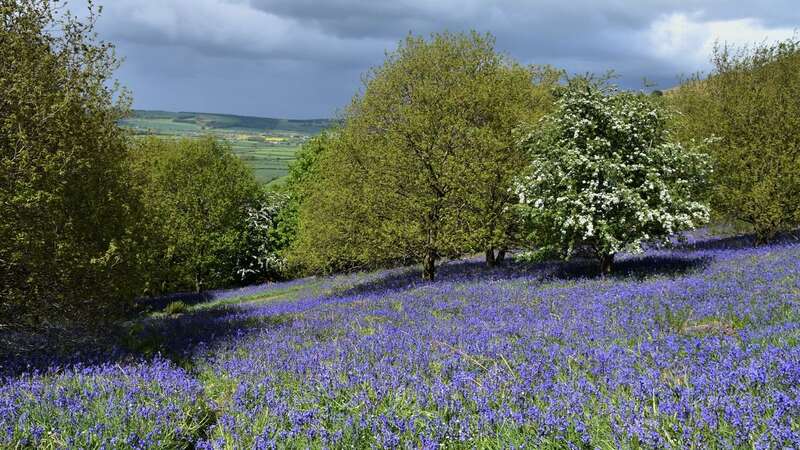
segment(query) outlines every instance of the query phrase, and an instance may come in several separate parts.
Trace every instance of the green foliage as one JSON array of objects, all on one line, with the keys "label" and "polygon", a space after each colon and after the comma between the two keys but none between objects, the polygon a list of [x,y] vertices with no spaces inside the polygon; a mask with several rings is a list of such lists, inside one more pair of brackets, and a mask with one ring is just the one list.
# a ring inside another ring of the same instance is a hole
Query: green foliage
[{"label": "green foliage", "polygon": [[232,284],[238,280],[241,259],[246,258],[254,240],[250,225],[251,213],[262,207],[263,194],[259,185],[248,168],[232,153],[230,147],[211,138],[179,141],[148,138],[136,142],[132,151],[132,171],[137,177],[139,193],[148,219],[141,232],[148,237],[147,244],[140,253],[150,292],[165,292],[192,288],[198,291]]},{"label": "green foliage", "polygon": [[712,207],[722,220],[746,222],[762,241],[769,240],[779,232],[792,229],[800,223],[800,116],[800,41],[793,39],[775,44],[765,44],[733,50],[726,47],[716,47],[713,58],[714,70],[707,78],[693,77],[666,97],[681,113],[676,124],[683,141],[714,135],[719,138],[709,148],[715,167]]},{"label": "green foliage", "polygon": [[260,282],[266,279],[274,280],[283,277],[286,272],[286,262],[282,253],[286,246],[287,237],[282,226],[282,222],[289,215],[284,212],[289,204],[289,197],[283,193],[263,191],[256,205],[247,209],[246,231],[244,248],[239,252],[237,259],[237,273],[242,283],[249,283]]},{"label": "green foliage", "polygon": [[84,327],[98,326],[124,312],[138,285],[130,254],[133,237],[126,233],[128,223],[136,219],[136,206],[128,194],[124,164],[126,154],[125,139],[115,123],[128,111],[128,96],[109,81],[117,64],[111,45],[94,39],[93,28],[95,15],[90,6],[88,18],[84,22],[64,12],[57,2],[46,0],[1,0],[0,10],[0,328],[39,330],[82,320]]},{"label": "green foliage", "polygon": [[485,250],[487,264],[491,266],[499,262],[506,250],[519,245],[521,226],[519,219],[512,206],[519,201],[513,189],[514,181],[530,163],[529,154],[517,146],[517,129],[535,124],[540,118],[553,109],[555,87],[562,76],[562,72],[549,67],[525,68],[513,64],[493,75],[495,79],[474,93],[483,97],[476,101],[484,104],[477,107],[473,121],[474,129],[470,130],[473,151],[478,153],[467,156],[469,160],[465,165],[470,169],[459,194],[468,206],[467,226],[471,251]]},{"label": "green foliage", "polygon": [[[303,270],[329,272],[350,269],[372,263],[382,254],[380,249],[370,246],[368,230],[377,231],[369,221],[374,219],[364,202],[358,200],[361,192],[370,192],[370,187],[365,183],[358,182],[360,169],[347,153],[346,135],[341,131],[328,137],[328,141],[315,163],[316,176],[309,178],[309,184],[302,183],[300,192],[302,196],[298,197],[296,227],[291,233],[297,233],[289,252],[290,265],[301,266]],[[387,260],[391,257],[383,255]],[[378,189],[379,185],[371,188]]]},{"label": "green foliage", "polygon": [[314,183],[299,208],[299,235],[292,254],[313,270],[333,270],[411,261],[424,263],[424,277],[433,278],[437,259],[479,248],[507,245],[512,216],[507,213],[512,177],[526,166],[525,154],[514,149],[512,131],[520,122],[533,120],[550,105],[546,83],[554,82],[559,74],[552,70],[520,67],[495,51],[493,37],[476,34],[434,34],[430,40],[408,36],[384,63],[369,73],[363,95],[356,96],[345,114],[343,128],[327,138],[327,149],[317,157]]},{"label": "green foliage", "polygon": [[523,263],[542,263],[550,261],[557,260],[562,257],[561,253],[553,246],[549,246],[545,245],[535,249],[519,253],[514,256],[515,261]]},{"label": "green foliage", "polygon": [[[293,244],[297,237],[299,224],[299,212],[300,206],[306,199],[314,188],[318,170],[318,161],[331,140],[331,132],[324,132],[306,142],[296,154],[296,159],[289,167],[288,174],[277,191],[285,195],[286,200],[277,217],[277,226],[275,236],[277,245],[282,249],[288,249]],[[298,261],[293,261],[296,267],[302,264]]]},{"label": "green foliage", "polygon": [[708,208],[702,201],[702,191],[709,168],[706,156],[673,142],[667,130],[668,114],[652,97],[641,94],[619,92],[613,87],[590,80],[579,78],[570,81],[563,90],[555,111],[521,141],[521,147],[529,151],[532,159],[531,171],[519,180],[517,191],[523,206],[519,209],[532,225],[532,244],[557,247],[566,258],[586,248],[601,261],[601,270],[610,271],[614,254],[623,250],[641,251],[643,242],[664,238],[678,231],[704,224],[708,219]]}]

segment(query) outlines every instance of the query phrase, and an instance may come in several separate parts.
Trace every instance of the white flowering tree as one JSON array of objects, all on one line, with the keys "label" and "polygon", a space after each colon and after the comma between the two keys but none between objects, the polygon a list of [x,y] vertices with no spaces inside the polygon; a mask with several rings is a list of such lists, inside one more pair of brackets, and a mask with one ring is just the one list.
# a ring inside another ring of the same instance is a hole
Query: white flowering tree
[{"label": "white flowering tree", "polygon": [[247,208],[247,228],[245,232],[245,245],[238,258],[236,272],[243,282],[257,282],[266,279],[279,277],[287,266],[282,253],[284,243],[280,237],[279,222],[281,210],[287,206],[288,198],[284,195],[279,193],[271,192],[263,195],[259,204]]},{"label": "white flowering tree", "polygon": [[601,273],[611,272],[615,254],[621,251],[641,252],[643,242],[664,240],[675,232],[696,227],[709,221],[709,207],[700,199],[710,168],[706,155],[671,141],[667,128],[668,114],[655,99],[642,94],[619,91],[613,87],[587,79],[573,79],[563,88],[555,110],[519,142],[530,153],[533,161],[527,174],[519,178],[516,187],[521,203],[520,211],[531,227],[531,244],[550,246],[567,259],[577,252],[590,252],[599,260]]}]

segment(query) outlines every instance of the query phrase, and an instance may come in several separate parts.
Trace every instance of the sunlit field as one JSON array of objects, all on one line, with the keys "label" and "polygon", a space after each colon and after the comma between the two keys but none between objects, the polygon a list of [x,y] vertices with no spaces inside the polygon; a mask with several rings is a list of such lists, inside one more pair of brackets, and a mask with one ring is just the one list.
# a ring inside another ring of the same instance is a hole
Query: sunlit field
[{"label": "sunlit field", "polygon": [[296,160],[295,154],[301,145],[311,137],[331,125],[329,120],[296,120],[261,118],[216,114],[192,113],[179,113],[152,111],[134,111],[132,116],[122,121],[121,125],[138,136],[149,135],[170,138],[190,138],[211,135],[228,143],[234,152],[252,169],[254,174],[259,181],[266,184],[276,181],[287,174],[289,165]]}]

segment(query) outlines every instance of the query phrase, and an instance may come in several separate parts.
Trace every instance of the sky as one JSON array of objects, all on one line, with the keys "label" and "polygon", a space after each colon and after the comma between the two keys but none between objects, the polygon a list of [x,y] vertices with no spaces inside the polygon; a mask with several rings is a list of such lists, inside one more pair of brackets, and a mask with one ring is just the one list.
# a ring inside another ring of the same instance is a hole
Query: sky
[{"label": "sky", "polygon": [[[385,52],[394,50],[407,33],[425,36],[441,30],[491,32],[496,38],[498,50],[524,64],[550,64],[573,73],[603,73],[612,68],[618,75],[617,83],[626,89],[641,89],[645,78],[661,90],[676,85],[681,76],[710,70],[709,59],[715,42],[740,45],[792,38],[800,24],[800,7],[795,0],[558,0],[94,0],[104,8],[97,25],[100,38],[115,44],[118,55],[125,59],[116,77],[134,93],[134,108],[221,113],[290,118],[322,118],[335,116],[362,87],[362,74],[383,61]],[[69,0],[69,8],[80,14],[86,0]]]}]

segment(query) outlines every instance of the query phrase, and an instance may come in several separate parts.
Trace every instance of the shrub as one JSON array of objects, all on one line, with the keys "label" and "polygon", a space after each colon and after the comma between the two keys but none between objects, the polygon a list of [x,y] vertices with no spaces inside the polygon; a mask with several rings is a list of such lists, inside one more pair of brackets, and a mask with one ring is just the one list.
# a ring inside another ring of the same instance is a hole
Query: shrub
[{"label": "shrub", "polygon": [[299,226],[299,211],[300,207],[313,190],[318,176],[319,161],[324,153],[329,147],[335,131],[326,131],[305,142],[295,155],[296,159],[289,167],[289,171],[282,184],[278,187],[277,191],[283,200],[276,219],[276,227],[273,236],[276,241],[274,245],[279,248],[284,264],[284,271],[294,272],[301,271],[305,261],[291,253],[291,248],[297,238]]},{"label": "shrub", "polygon": [[700,199],[709,166],[705,156],[673,142],[667,130],[668,114],[652,98],[641,94],[622,92],[596,81],[580,78],[571,80],[562,92],[555,112],[547,117],[522,140],[520,145],[531,153],[532,164],[529,173],[518,181],[517,189],[522,205],[520,211],[532,227],[531,242],[536,245],[552,246],[568,257],[586,248],[600,261],[602,273],[610,272],[615,254],[623,250],[640,251],[643,242],[664,238],[678,231],[704,224],[708,219],[709,209]]},{"label": "shrub", "polygon": [[281,220],[287,220],[288,214],[284,213],[290,200],[286,194],[279,192],[263,192],[261,199],[257,204],[247,209],[245,240],[244,247],[238,256],[236,272],[242,283],[251,283],[283,277],[286,271],[286,262],[283,252],[289,238],[284,233],[285,229],[281,227]]},{"label": "shrub", "polygon": [[188,311],[188,306],[184,302],[180,301],[171,302],[164,308],[163,313],[167,315],[175,315],[184,313]]}]

